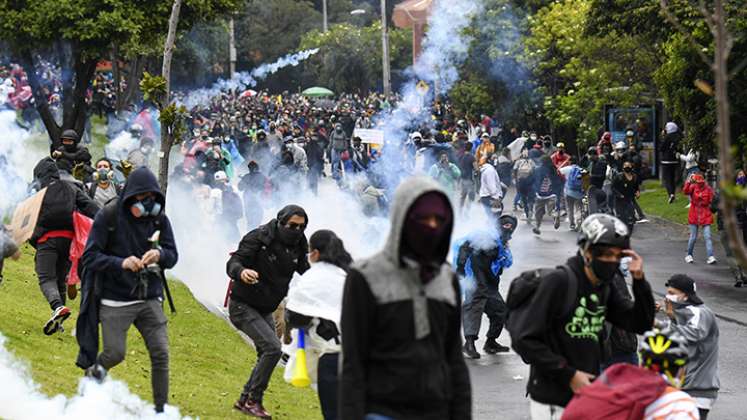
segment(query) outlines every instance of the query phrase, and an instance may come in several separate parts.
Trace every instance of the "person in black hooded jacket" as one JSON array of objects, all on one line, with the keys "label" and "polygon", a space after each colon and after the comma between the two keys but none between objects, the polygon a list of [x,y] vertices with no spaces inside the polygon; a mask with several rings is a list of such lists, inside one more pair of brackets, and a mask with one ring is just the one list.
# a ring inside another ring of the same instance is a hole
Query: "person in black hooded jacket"
[{"label": "person in black hooded jacket", "polygon": [[91,218],[98,212],[99,206],[85,194],[83,190],[68,182],[61,181],[58,166],[52,158],[43,158],[34,169],[34,177],[39,183],[40,187],[46,189],[35,228],[29,242],[36,249],[35,266],[41,290],[52,310],[52,316],[45,324],[43,330],[46,335],[51,335],[60,330],[64,321],[71,315],[71,310],[65,306],[66,277],[72,265],[69,260],[70,248],[74,235],[73,212],[78,211]]},{"label": "person in black hooded jacket", "polygon": [[396,191],[391,212],[391,228],[386,247],[374,256],[354,264],[347,277],[343,294],[341,323],[342,355],[338,418],[348,420],[360,420],[370,416],[376,418],[439,420],[468,420],[472,418],[469,373],[462,355],[460,295],[458,281],[450,265],[445,260],[448,253],[454,218],[453,210],[447,193],[431,179],[415,177],[404,181]]},{"label": "person in black hooded jacket", "polygon": [[131,172],[119,199],[108,204],[95,218],[81,261],[82,267],[95,273],[100,289],[100,306],[99,315],[103,340],[103,350],[98,356],[95,364],[87,370],[87,375],[102,380],[106,372],[123,361],[126,353],[127,330],[134,324],[143,337],[150,354],[153,395],[156,412],[162,412],[168,400],[169,378],[169,356],[167,322],[163,309],[163,282],[160,271],[174,267],[178,259],[178,253],[172,229],[168,218],[165,214],[165,200],[154,174],[144,166]]},{"label": "person in black hooded jacket", "polygon": [[244,413],[255,417],[266,418],[271,417],[262,404],[263,395],[268,386],[271,375],[281,356],[281,344],[276,334],[273,314],[287,294],[293,273],[303,274],[310,267],[307,259],[308,245],[304,232],[309,221],[304,209],[296,205],[288,205],[279,211],[277,218],[251,231],[241,240],[238,250],[232,253],[227,265],[227,273],[232,280],[229,314],[232,324],[251,338],[257,348],[258,360],[234,408]]}]

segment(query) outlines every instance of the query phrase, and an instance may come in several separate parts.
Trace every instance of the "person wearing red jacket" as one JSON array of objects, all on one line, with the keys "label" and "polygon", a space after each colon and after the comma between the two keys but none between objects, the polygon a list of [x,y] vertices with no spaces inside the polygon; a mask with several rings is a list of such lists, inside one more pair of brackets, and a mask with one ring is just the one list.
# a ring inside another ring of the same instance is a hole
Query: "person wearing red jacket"
[{"label": "person wearing red jacket", "polygon": [[557,151],[553,153],[551,157],[553,165],[559,170],[564,167],[571,165],[570,159],[571,155],[566,152],[564,143],[561,142],[556,145]]},{"label": "person wearing red jacket", "polygon": [[711,209],[711,204],[714,197],[714,193],[712,189],[706,182],[702,174],[698,173],[693,173],[688,179],[683,188],[683,192],[690,197],[691,205],[689,210],[688,219],[690,234],[688,244],[688,251],[685,261],[688,263],[694,263],[693,252],[698,232],[702,227],[708,257],[707,264],[715,264],[717,261],[713,253],[713,249],[710,226],[713,222],[713,217]]}]

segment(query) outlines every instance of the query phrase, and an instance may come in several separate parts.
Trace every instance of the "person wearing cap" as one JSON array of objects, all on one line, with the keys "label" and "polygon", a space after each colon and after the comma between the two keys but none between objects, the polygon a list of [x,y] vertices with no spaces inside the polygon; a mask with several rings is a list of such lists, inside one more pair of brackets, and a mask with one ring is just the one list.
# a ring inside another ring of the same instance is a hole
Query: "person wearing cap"
[{"label": "person wearing cap", "polygon": [[566,152],[566,148],[564,142],[559,142],[556,146],[557,150],[551,156],[552,162],[555,167],[559,170],[565,167],[570,165],[570,159],[571,155]]},{"label": "person wearing cap", "polygon": [[677,157],[677,153],[682,137],[679,128],[676,123],[670,121],[666,123],[663,137],[659,143],[659,158],[661,166],[661,173],[662,183],[666,189],[668,194],[668,201],[670,204],[675,201],[676,179],[677,173],[679,166],[679,161]]},{"label": "person wearing cap", "polygon": [[686,262],[692,264],[694,261],[693,252],[699,230],[702,230],[706,248],[707,256],[706,264],[715,264],[717,261],[714,255],[713,246],[711,236],[711,225],[713,222],[713,215],[711,209],[711,205],[714,198],[714,194],[713,190],[706,182],[702,174],[698,173],[693,173],[686,182],[683,191],[686,195],[690,197],[690,206],[688,214],[688,221],[690,233],[688,243],[687,254],[685,258]]},{"label": "person wearing cap", "polygon": [[87,147],[79,144],[80,140],[78,133],[75,130],[69,129],[63,131],[60,137],[60,143],[53,143],[51,147],[51,156],[58,162],[58,166],[68,168],[72,171],[77,165],[81,164],[88,169],[87,173],[92,174],[93,170],[90,166],[92,157]]},{"label": "person wearing cap", "polygon": [[489,157],[495,153],[495,146],[490,140],[490,135],[486,132],[481,135],[481,141],[477,148],[475,152],[475,158],[479,166],[481,166],[488,161]]},{"label": "person wearing cap", "polygon": [[704,304],[703,300],[697,295],[697,289],[695,281],[687,275],[681,274],[675,274],[666,283],[667,289],[664,304],[657,305],[658,309],[664,311],[669,319],[669,327],[680,334],[685,338],[689,352],[689,361],[687,365],[682,390],[694,398],[698,407],[701,419],[706,419],[716,400],[720,386],[718,363],[719,353],[719,329],[714,312]]},{"label": "person wearing cap", "polygon": [[296,272],[302,274],[309,269],[309,263],[306,257],[308,245],[304,232],[308,224],[308,216],[302,207],[295,205],[288,205],[279,211],[276,218],[246,234],[227,263],[226,269],[231,281],[229,311],[229,318],[232,324],[251,338],[257,350],[258,361],[233,408],[253,417],[272,418],[263,405],[263,397],[275,367],[282,355],[281,344],[276,331],[273,313],[287,295],[291,278]]}]

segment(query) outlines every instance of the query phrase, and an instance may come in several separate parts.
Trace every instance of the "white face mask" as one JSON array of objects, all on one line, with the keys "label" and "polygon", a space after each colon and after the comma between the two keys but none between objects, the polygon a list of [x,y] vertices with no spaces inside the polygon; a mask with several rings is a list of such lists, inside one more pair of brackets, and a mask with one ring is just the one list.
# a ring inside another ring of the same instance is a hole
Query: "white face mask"
[{"label": "white face mask", "polygon": [[666,293],[665,298],[671,302],[678,303],[679,303],[681,298],[680,297],[679,295],[671,294],[667,294]]}]

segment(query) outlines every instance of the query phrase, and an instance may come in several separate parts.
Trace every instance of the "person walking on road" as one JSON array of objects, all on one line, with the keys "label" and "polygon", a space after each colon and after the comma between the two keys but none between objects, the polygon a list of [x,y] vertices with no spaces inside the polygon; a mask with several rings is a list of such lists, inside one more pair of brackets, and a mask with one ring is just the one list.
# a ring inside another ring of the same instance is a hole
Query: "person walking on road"
[{"label": "person walking on road", "polygon": [[[630,236],[626,226],[620,220],[606,214],[595,214],[588,217],[581,225],[578,254],[567,261],[566,265],[553,270],[535,270],[523,274],[512,283],[507,300],[509,310],[507,327],[511,335],[512,347],[530,367],[530,377],[527,385],[532,420],[559,419],[563,410],[574,394],[591,383],[599,373],[602,357],[601,340],[605,320],[626,330],[641,334],[650,329],[654,321],[654,300],[649,283],[645,280],[643,260],[630,246]],[[625,255],[631,258],[628,268],[633,278],[634,305],[630,305],[611,284],[612,277],[618,274],[621,260]]]},{"label": "person walking on road", "polygon": [[669,319],[668,327],[685,337],[690,358],[686,371],[682,389],[695,399],[700,415],[700,419],[706,419],[716,400],[720,386],[718,363],[719,355],[719,329],[714,312],[706,306],[696,292],[696,282],[688,276],[683,274],[676,274],[669,279],[666,284],[667,290],[664,305],[657,305],[659,309],[664,311]]},{"label": "person walking on road", "polygon": [[287,295],[289,284],[294,272],[302,274],[310,267],[306,257],[308,246],[304,232],[308,223],[308,218],[303,208],[295,205],[288,205],[279,211],[277,218],[249,232],[241,241],[237,250],[231,256],[227,264],[227,273],[232,280],[229,308],[229,319],[234,326],[252,339],[257,350],[258,360],[234,408],[250,416],[261,418],[272,417],[263,406],[263,397],[274,369],[282,354],[280,341],[276,333],[273,313]]},{"label": "person walking on road", "polygon": [[462,353],[461,330],[461,299],[457,277],[446,261],[454,222],[454,212],[448,196],[438,184],[428,178],[416,177],[405,181],[397,188],[391,210],[391,228],[386,247],[373,257],[357,262],[348,274],[343,295],[342,320],[342,351],[339,419],[435,419],[468,420],[472,419],[470,378]]},{"label": "person walking on road", "polygon": [[713,222],[713,215],[711,209],[712,200],[714,199],[714,194],[711,188],[706,182],[702,174],[698,173],[694,173],[688,178],[682,191],[690,197],[691,203],[688,214],[688,219],[690,234],[688,244],[687,254],[685,258],[686,262],[692,264],[694,261],[693,253],[699,229],[702,230],[707,254],[706,264],[715,264],[717,260],[714,255],[713,246],[711,236],[711,225]]},{"label": "person walking on road", "polygon": [[480,177],[479,200],[483,206],[489,218],[493,218],[495,213],[501,213],[502,207],[503,191],[501,181],[494,166],[487,161],[480,166]]}]

